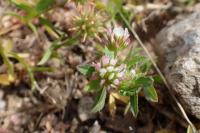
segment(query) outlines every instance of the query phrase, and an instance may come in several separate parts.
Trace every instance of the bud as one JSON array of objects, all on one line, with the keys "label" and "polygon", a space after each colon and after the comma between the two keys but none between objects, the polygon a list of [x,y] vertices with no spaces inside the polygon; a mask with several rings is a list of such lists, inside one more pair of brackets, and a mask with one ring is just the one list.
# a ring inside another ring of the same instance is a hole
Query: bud
[{"label": "bud", "polygon": [[132,76],[135,76],[136,74],[136,72],[133,68],[131,71]]},{"label": "bud", "polygon": [[130,35],[127,28],[123,29],[122,27],[117,27],[113,29],[113,31],[110,29],[108,29],[108,33],[110,38],[109,39],[110,43],[108,44],[115,45],[116,48],[123,48],[129,44],[130,42],[129,35],[130,37]]},{"label": "bud", "polygon": [[110,72],[114,71],[114,67],[113,66],[109,66],[108,68],[107,66],[107,71]]},{"label": "bud", "polygon": [[104,77],[107,72],[108,71],[104,68],[103,68],[99,70],[101,78],[102,77]]},{"label": "bud", "polygon": [[111,73],[108,78],[110,80],[112,80],[114,78],[115,74],[116,73]]},{"label": "bud", "polygon": [[116,79],[112,82],[116,85],[119,85],[120,82],[119,79]]},{"label": "bud", "polygon": [[110,65],[111,65],[115,66],[117,62],[117,60],[115,59],[111,59],[110,61]]}]

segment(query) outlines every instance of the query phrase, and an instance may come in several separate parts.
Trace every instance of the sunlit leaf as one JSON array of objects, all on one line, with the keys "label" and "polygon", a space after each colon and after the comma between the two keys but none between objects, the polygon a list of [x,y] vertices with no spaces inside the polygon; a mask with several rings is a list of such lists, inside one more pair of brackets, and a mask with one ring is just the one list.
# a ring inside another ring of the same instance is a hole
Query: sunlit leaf
[{"label": "sunlit leaf", "polygon": [[157,133],[177,133],[175,131],[168,129],[159,129],[161,130],[154,132]]},{"label": "sunlit leaf", "polygon": [[109,96],[109,111],[111,115],[114,115],[116,110],[116,106],[115,97],[114,97],[112,92]]},{"label": "sunlit leaf", "polygon": [[136,80],[136,84],[140,85],[144,87],[148,87],[153,85],[153,79],[150,77],[142,76],[137,79]]},{"label": "sunlit leaf", "polygon": [[14,58],[20,62],[18,63],[21,63],[27,72],[31,82],[31,86],[32,90],[34,90],[37,84],[36,79],[35,81],[34,75],[32,69],[32,67],[28,65],[30,64],[27,62],[17,54],[13,52],[11,53]]},{"label": "sunlit leaf", "polygon": [[51,47],[47,49],[44,54],[42,58],[39,62],[38,65],[42,65],[46,63],[49,59],[51,56],[53,51]]},{"label": "sunlit leaf", "polygon": [[115,55],[113,51],[110,51],[106,46],[104,50],[105,55],[109,57],[110,58],[114,58]]},{"label": "sunlit leaf", "polygon": [[106,3],[107,7],[106,10],[113,16],[111,17],[115,17],[116,13],[117,15],[118,10],[122,8],[123,1],[121,0],[110,0]]},{"label": "sunlit leaf", "polygon": [[28,25],[30,28],[35,34],[36,35],[38,35],[37,28],[35,25],[30,22],[29,21]]},{"label": "sunlit leaf", "polygon": [[129,101],[129,97],[120,95],[119,93],[115,92],[113,92],[112,95],[114,98],[127,104]]},{"label": "sunlit leaf", "polygon": [[24,10],[27,14],[25,18],[24,16],[24,20],[26,17],[27,21],[29,19],[35,18],[33,17],[37,16],[38,13],[37,12],[33,7],[33,6],[26,2],[19,2],[19,0],[11,0],[11,2],[13,2],[16,6],[22,10]]},{"label": "sunlit leaf", "polygon": [[10,85],[11,82],[8,75],[6,74],[0,74],[0,85]]},{"label": "sunlit leaf", "polygon": [[158,98],[155,88],[152,86],[148,86],[150,87],[144,87],[143,91],[144,91],[145,98],[150,101],[154,102],[158,102]]},{"label": "sunlit leaf", "polygon": [[193,125],[193,128],[190,124],[189,126],[188,124],[187,133],[199,133],[199,131],[197,131],[194,127]]},{"label": "sunlit leaf", "polygon": [[[6,51],[2,44],[0,44],[0,56],[2,57],[3,61],[6,66],[8,71],[9,79],[12,80],[14,79],[14,67],[12,63],[9,59],[9,55],[8,51]],[[5,43],[4,45],[8,44],[8,45],[10,44],[6,42],[6,43],[4,42],[6,41],[0,43]]]},{"label": "sunlit leaf", "polygon": [[98,112],[102,110],[105,104],[106,97],[107,93],[106,89],[102,88],[104,89],[101,89],[98,93],[96,98],[95,103],[91,111],[92,112]]}]

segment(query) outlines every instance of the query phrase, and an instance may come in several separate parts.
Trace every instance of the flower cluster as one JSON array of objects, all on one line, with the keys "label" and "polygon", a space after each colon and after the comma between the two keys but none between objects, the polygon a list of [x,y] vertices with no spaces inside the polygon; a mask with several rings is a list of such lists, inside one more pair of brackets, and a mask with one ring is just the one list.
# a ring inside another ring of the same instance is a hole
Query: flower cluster
[{"label": "flower cluster", "polygon": [[119,65],[117,62],[119,60],[110,58],[107,56],[103,56],[100,60],[100,62],[96,63],[93,64],[94,68],[95,67],[97,74],[98,72],[98,77],[99,77],[101,81],[100,82],[101,85],[104,86],[108,87],[117,88],[120,83],[124,78],[126,73],[126,65],[124,64]]},{"label": "flower cluster", "polygon": [[82,73],[92,76],[91,80],[85,88],[85,90],[89,91],[93,90],[97,90],[98,95],[94,106],[92,110],[93,112],[97,112],[101,110],[104,106],[106,100],[107,92],[109,93],[109,110],[112,115],[116,109],[115,99],[119,100],[127,104],[129,103],[132,112],[135,117],[138,113],[138,93],[143,90],[146,99],[153,102],[157,102],[158,100],[156,92],[153,86],[153,78],[149,76],[146,76],[146,72],[148,67],[148,61],[145,57],[140,55],[136,51],[132,50],[126,54],[125,52],[125,58],[118,58],[121,56],[122,50],[126,48],[130,43],[129,35],[128,30],[118,27],[108,31],[108,43],[105,47],[103,51],[103,55],[98,62],[94,63],[89,68],[88,66],[81,69]]}]

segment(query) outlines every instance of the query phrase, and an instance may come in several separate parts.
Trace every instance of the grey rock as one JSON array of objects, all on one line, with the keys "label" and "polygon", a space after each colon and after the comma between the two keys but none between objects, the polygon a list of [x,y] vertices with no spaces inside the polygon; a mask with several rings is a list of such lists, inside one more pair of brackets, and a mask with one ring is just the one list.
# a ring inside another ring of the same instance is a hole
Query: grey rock
[{"label": "grey rock", "polygon": [[155,47],[161,61],[164,74],[176,96],[182,104],[186,111],[200,119],[200,12],[196,12],[186,17],[181,20],[170,25],[162,30],[157,34],[156,39],[156,45]]}]

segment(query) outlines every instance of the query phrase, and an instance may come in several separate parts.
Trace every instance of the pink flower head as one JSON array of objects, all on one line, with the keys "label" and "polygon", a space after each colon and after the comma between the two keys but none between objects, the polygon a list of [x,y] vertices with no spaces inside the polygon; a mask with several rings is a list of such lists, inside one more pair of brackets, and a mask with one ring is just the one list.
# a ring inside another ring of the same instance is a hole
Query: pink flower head
[{"label": "pink flower head", "polygon": [[99,71],[101,67],[101,65],[98,61],[97,63],[93,62],[92,64],[93,68],[94,66],[96,70]]},{"label": "pink flower head", "polygon": [[110,58],[106,56],[103,56],[101,59],[102,65],[105,66],[109,64],[110,60]]}]

